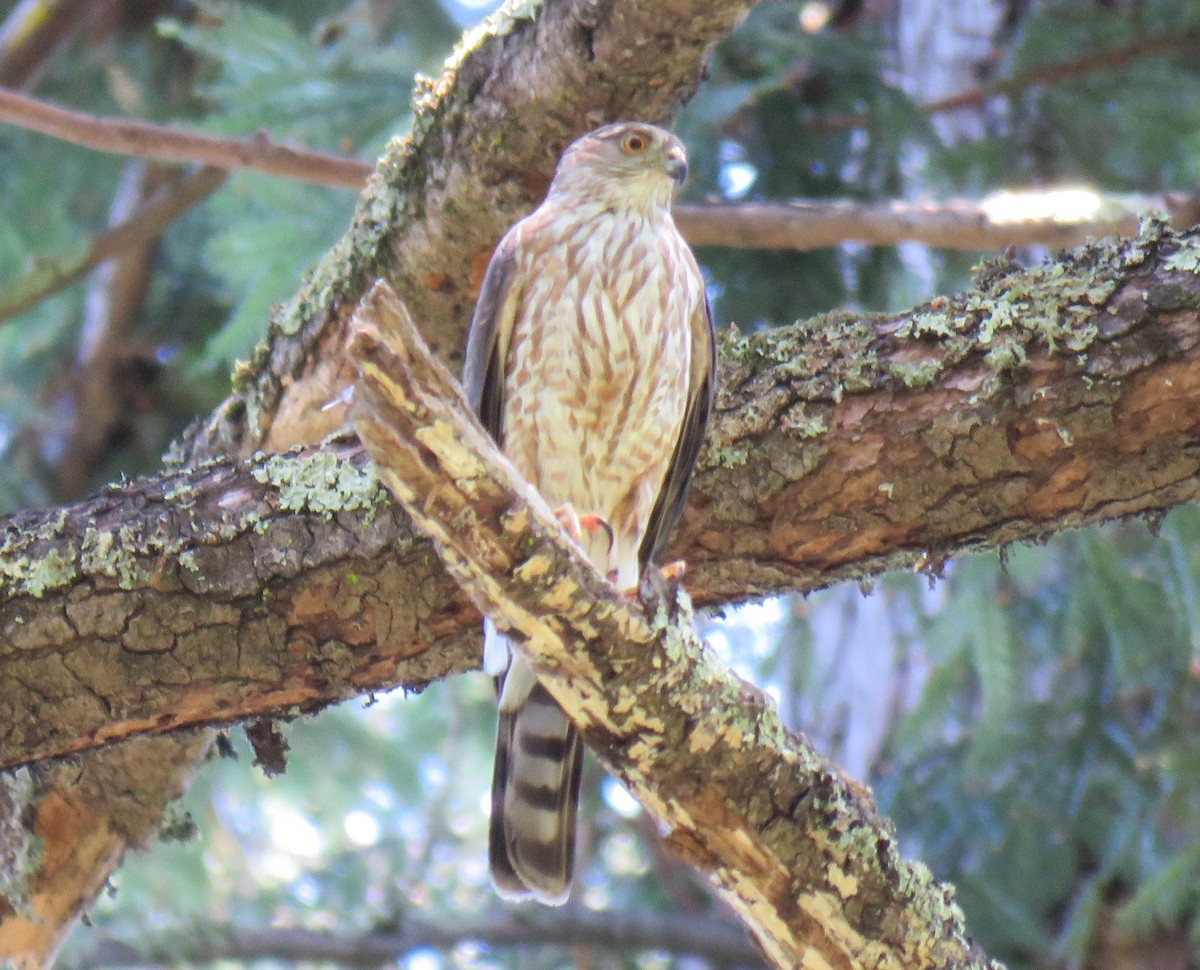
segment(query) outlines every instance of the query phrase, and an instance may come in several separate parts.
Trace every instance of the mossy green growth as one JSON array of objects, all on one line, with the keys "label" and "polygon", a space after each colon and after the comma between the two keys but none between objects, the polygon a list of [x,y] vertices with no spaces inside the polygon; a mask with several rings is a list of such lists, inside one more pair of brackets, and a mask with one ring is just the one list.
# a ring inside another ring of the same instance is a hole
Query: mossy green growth
[{"label": "mossy green growth", "polygon": [[65,553],[54,547],[43,557],[29,564],[24,574],[25,588],[31,596],[39,598],[48,590],[64,586],[73,580],[77,574],[77,565],[73,548],[69,547]]},{"label": "mossy green growth", "polygon": [[330,518],[337,512],[361,510],[371,514],[385,499],[385,492],[372,467],[359,468],[326,450],[305,454],[273,455],[250,472],[259,483],[276,487],[281,508],[288,511],[318,513]]},{"label": "mossy green growth", "polygon": [[907,387],[913,390],[919,390],[931,387],[942,370],[943,362],[932,358],[925,358],[914,361],[894,361],[890,363],[888,369],[891,374],[897,378]]},{"label": "mossy green growth", "polygon": [[937,375],[937,369],[980,350],[997,376],[1025,365],[1031,347],[1044,344],[1052,353],[1066,351],[1083,356],[1097,336],[1096,311],[1107,303],[1132,269],[1146,262],[1164,241],[1179,241],[1179,246],[1162,264],[1169,269],[1200,272],[1200,250],[1191,238],[1178,236],[1159,220],[1144,222],[1140,237],[1085,246],[1050,263],[1023,269],[1003,259],[982,265],[977,274],[977,289],[923,308],[902,321],[895,333],[898,338],[933,340],[942,344],[946,351],[943,364],[902,362],[889,365],[890,372],[911,387],[927,386]]},{"label": "mossy green growth", "polygon": [[1200,274],[1200,245],[1195,238],[1187,238],[1182,240],[1179,248],[1165,259],[1163,263],[1164,268],[1171,271],[1188,272]]},{"label": "mossy green growth", "polygon": [[710,464],[715,466],[732,468],[746,465],[749,458],[749,452],[746,447],[731,445],[711,449],[704,464]]},{"label": "mossy green growth", "polygon": [[507,36],[521,22],[535,19],[543,5],[543,0],[509,0],[476,26],[466,31],[444,64],[443,72],[436,78],[416,75],[412,103],[414,118],[413,135],[418,141],[446,106],[448,97],[456,85],[458,72],[465,60],[492,38]]}]

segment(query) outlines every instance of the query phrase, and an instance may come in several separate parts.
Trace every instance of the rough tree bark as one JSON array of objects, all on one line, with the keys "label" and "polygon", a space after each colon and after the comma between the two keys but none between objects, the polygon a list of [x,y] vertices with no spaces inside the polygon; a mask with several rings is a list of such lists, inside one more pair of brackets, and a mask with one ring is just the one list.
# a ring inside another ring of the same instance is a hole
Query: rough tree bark
[{"label": "rough tree bark", "polygon": [[[345,320],[367,285],[380,275],[388,276],[431,325],[442,347],[457,350],[466,326],[473,290],[491,247],[511,222],[538,201],[559,150],[572,136],[602,122],[632,115],[663,122],[698,85],[711,47],[745,15],[753,0],[669,0],[652,6],[627,0],[513,0],[485,25],[467,33],[442,75],[416,92],[414,132],[392,143],[363,194],[351,230],[313,272],[304,288],[275,318],[268,343],[237,379],[237,389],[176,456],[187,462],[317,441],[345,416],[321,409],[349,374],[341,354]],[[121,763],[129,769],[76,805],[71,827],[42,824],[43,814],[72,788],[80,769],[70,764],[28,780],[0,778],[0,801],[12,806],[9,823],[25,832],[24,842],[9,840],[3,850],[25,864],[10,868],[16,883],[0,887],[0,955],[37,967],[49,960],[69,927],[128,847],[152,842],[163,811],[183,785],[202,743],[194,739],[163,739],[126,753]],[[176,764],[180,781],[164,784],[149,767]],[[138,792],[136,817],[117,793]],[[90,841],[95,833],[109,833],[99,848]],[[62,860],[56,867],[34,864],[47,857]]]},{"label": "rough tree bark", "polygon": [[[1200,494],[1200,231],[1178,234],[1156,225],[1136,240],[1113,240],[1032,269],[990,267],[982,288],[904,314],[864,319],[840,314],[721,343],[719,407],[674,554],[689,561],[688,587],[700,604],[721,604],[780,591],[803,591],[908,565],[931,568],[952,553],[1131,514],[1158,514]],[[0,528],[0,768],[65,754],[123,737],[317,706],[365,691],[427,680],[477,664],[477,619],[400,510],[387,500],[351,442],[289,454],[221,463],[121,486],[68,509],[10,517]]]}]

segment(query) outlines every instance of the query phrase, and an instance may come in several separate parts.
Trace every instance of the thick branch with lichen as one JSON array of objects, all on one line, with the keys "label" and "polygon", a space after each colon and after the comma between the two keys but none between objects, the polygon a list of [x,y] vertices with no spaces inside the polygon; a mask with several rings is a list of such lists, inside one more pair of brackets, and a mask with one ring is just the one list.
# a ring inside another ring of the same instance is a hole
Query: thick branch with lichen
[{"label": "thick branch with lichen", "polygon": [[372,477],[360,448],[343,442],[289,456],[263,456],[241,465],[217,464],[113,488],[62,513],[16,515],[0,564],[0,587],[24,589],[0,608],[0,768],[142,734],[309,708],[397,684],[414,687],[476,663],[478,639],[453,620],[464,604],[449,590],[426,545],[413,541],[404,516]]},{"label": "thick branch with lichen", "polygon": [[[1029,270],[991,266],[981,288],[892,317],[828,317],[721,343],[719,407],[682,529],[671,553],[689,561],[688,587],[699,603],[725,603],[774,592],[807,590],[897,567],[930,566],[963,549],[993,546],[1124,515],[1158,513],[1200,496],[1200,238],[1152,227],[1139,239],[1109,242]],[[320,705],[359,692],[421,682],[477,663],[477,619],[406,520],[365,473],[352,445],[342,444],[126,484],[68,510],[16,516],[0,523],[0,765],[21,764],[127,736]]]},{"label": "thick branch with lichen", "polygon": [[668,831],[667,844],[706,874],[751,930],[774,966],[987,967],[992,965],[968,937],[950,889],[935,883],[925,867],[902,860],[891,827],[877,815],[869,795],[816,753],[804,739],[786,731],[766,696],[728,671],[697,636],[686,597],[661,599],[649,612],[603,579],[565,535],[545,503],[507,462],[470,414],[453,378],[431,355],[390,287],[381,281],[359,308],[349,350],[361,368],[357,427],[389,489],[402,501],[419,530],[433,538],[442,562],[475,602],[519,643],[556,699],[600,758]]}]

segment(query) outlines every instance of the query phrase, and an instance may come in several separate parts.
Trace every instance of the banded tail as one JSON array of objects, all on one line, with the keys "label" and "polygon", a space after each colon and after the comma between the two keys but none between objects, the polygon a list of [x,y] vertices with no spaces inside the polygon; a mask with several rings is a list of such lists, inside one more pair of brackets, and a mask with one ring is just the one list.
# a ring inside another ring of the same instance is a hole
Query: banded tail
[{"label": "banded tail", "polygon": [[548,905],[563,905],[569,896],[573,874],[582,749],[579,735],[522,657],[514,653],[489,622],[485,634],[485,670],[497,674],[502,650],[507,671],[502,683],[493,780],[489,846],[491,878],[499,895],[509,900],[534,899]]}]

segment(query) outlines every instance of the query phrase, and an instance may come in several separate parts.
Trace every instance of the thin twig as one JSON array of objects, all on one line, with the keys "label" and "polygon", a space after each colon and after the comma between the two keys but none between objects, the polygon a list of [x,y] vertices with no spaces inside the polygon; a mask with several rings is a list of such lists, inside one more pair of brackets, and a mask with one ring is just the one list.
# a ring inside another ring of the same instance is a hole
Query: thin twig
[{"label": "thin twig", "polygon": [[1137,38],[1127,43],[1096,52],[1092,52],[1071,60],[1034,68],[1014,77],[997,81],[923,104],[921,109],[928,114],[941,113],[966,107],[978,106],[995,97],[1011,97],[1033,87],[1054,85],[1083,74],[1117,69],[1143,57],[1169,53],[1193,45],[1200,45],[1200,25],[1176,32],[1148,35]]},{"label": "thin twig", "polygon": [[[1014,97],[1033,87],[1053,85],[1084,74],[1117,69],[1143,57],[1169,53],[1200,43],[1200,25],[1175,32],[1143,36],[1127,43],[1096,52],[1091,52],[1070,60],[1031,69],[1013,77],[983,84],[949,96],[923,103],[919,107],[927,116],[969,107],[977,107],[996,97]],[[811,123],[812,129],[819,132],[836,132],[864,126],[870,123],[873,116],[869,111],[851,115],[831,116],[815,119]]]},{"label": "thin twig", "polygon": [[209,928],[191,938],[177,931],[140,939],[133,945],[107,938],[82,959],[61,961],[65,970],[93,970],[123,967],[164,967],[232,960],[240,961],[327,962],[347,967],[376,967],[393,962],[417,949],[450,949],[467,941],[492,947],[588,945],[627,954],[648,950],[699,957],[717,964],[763,968],[764,962],[741,926],[724,920],[647,912],[597,912],[568,908],[549,917],[532,918],[498,913],[478,919],[458,919],[447,925],[405,919],[399,931],[374,931],[356,935],[291,928],[241,929],[230,927]]},{"label": "thin twig", "polygon": [[360,189],[372,168],[369,163],[353,158],[306,150],[274,142],[263,132],[249,138],[221,137],[193,131],[183,131],[141,121],[100,117],[66,109],[11,91],[0,90],[0,120],[96,150],[173,162],[200,163],[223,169],[245,168],[312,184]]},{"label": "thin twig", "polygon": [[139,245],[160,234],[170,223],[217,191],[229,176],[222,168],[204,167],[165,188],[123,223],[98,235],[85,245],[56,253],[39,256],[34,267],[28,274],[0,288],[0,323],[30,309],[50,295],[77,281],[98,265],[131,247]]}]

